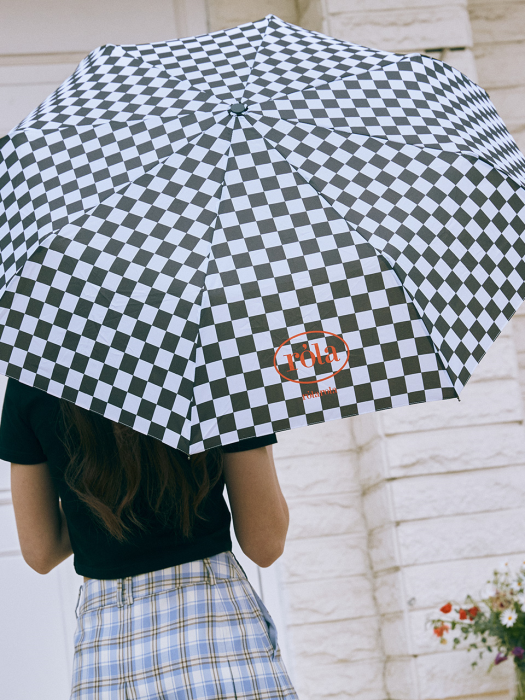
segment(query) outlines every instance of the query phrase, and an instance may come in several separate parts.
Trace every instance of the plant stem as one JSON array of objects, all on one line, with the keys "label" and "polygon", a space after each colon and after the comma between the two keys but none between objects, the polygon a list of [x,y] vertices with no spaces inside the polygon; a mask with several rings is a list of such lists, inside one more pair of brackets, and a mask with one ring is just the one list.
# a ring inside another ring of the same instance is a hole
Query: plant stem
[{"label": "plant stem", "polygon": [[515,662],[515,685],[514,700],[525,700],[525,666],[521,665],[518,666]]}]

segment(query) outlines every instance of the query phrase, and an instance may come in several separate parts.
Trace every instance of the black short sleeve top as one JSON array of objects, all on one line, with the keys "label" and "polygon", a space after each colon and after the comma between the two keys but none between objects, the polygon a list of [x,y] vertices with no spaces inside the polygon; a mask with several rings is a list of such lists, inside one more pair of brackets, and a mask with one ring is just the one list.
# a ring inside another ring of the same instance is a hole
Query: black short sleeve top
[{"label": "black short sleeve top", "polygon": [[[149,528],[145,531],[137,530],[122,544],[107,532],[88,508],[67,485],[63,477],[69,460],[63,442],[63,430],[59,400],[50,394],[9,378],[7,386],[0,425],[0,459],[19,464],[36,464],[47,462],[58,492],[67,521],[70,538],[74,554],[74,566],[78,574],[92,578],[104,579],[121,578],[157,570],[211,556],[231,549],[230,525],[231,517],[223,495],[224,481],[220,480],[210,492],[202,505],[201,518],[196,519],[192,537],[185,539],[176,527],[162,525],[146,514]],[[277,443],[276,436],[272,434],[258,438],[251,438],[222,448],[226,452],[239,452]]]}]

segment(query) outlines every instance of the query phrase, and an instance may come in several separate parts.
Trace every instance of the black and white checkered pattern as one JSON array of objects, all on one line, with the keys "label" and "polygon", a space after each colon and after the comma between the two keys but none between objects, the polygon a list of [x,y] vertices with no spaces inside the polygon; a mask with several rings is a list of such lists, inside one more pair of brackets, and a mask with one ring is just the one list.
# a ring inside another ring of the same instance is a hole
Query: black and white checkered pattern
[{"label": "black and white checkered pattern", "polygon": [[[457,396],[483,355],[525,297],[525,161],[483,90],[449,66],[422,56],[401,56],[359,47],[291,26],[271,16],[258,22],[204,36],[153,45],[101,47],[88,56],[69,79],[2,142],[1,161],[0,371],[154,436],[189,453],[251,437],[374,410]],[[238,117],[228,110],[240,101],[248,109]]]}]

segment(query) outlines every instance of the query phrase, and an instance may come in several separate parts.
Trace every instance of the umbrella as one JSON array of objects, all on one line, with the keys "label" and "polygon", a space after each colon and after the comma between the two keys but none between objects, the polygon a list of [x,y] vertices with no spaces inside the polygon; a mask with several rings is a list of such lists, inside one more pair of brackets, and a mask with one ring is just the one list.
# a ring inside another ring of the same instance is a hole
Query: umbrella
[{"label": "umbrella", "polygon": [[459,71],[422,55],[404,56],[360,47],[290,25],[271,15],[261,21],[194,38],[137,46],[104,46],[91,53],[68,79],[1,142],[0,371],[191,453],[255,436],[371,411],[458,396],[477,364],[525,297],[524,233],[525,161],[485,93]]}]

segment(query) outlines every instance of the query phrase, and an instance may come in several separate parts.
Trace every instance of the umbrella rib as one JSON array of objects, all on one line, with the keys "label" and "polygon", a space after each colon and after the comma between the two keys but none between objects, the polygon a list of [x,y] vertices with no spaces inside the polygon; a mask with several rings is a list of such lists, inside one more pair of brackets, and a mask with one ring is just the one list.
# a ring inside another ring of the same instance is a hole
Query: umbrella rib
[{"label": "umbrella rib", "polygon": [[[503,164],[491,161],[485,156],[475,152],[465,143],[465,150],[451,140],[447,142],[455,146],[457,150],[451,150],[439,147],[439,144],[421,144],[395,141],[385,136],[380,136],[353,130],[348,133],[341,131],[336,128],[318,125],[298,119],[288,119],[284,117],[277,118],[265,116],[262,114],[257,116],[252,113],[250,116],[255,120],[263,121],[268,120],[282,121],[292,125],[303,125],[326,130],[326,131],[343,137],[348,138],[354,135],[362,136],[385,143],[418,148],[422,153],[427,149],[436,151],[440,153],[454,153],[465,158],[469,156],[485,163],[513,181],[520,187],[525,187],[525,170],[520,180],[520,173],[510,172],[510,168],[504,168]],[[507,144],[504,150],[518,156],[523,162],[522,167],[525,167],[525,159],[514,142],[510,150]]]},{"label": "umbrella rib", "polygon": [[[324,80],[322,75],[317,76],[315,80],[320,81],[320,85],[311,84],[306,85],[304,89],[309,89],[331,84],[330,83],[345,79],[345,77],[351,77],[386,68],[384,65],[369,66],[355,73],[350,72],[334,78],[330,80]],[[386,54],[390,59],[390,65],[395,65],[409,58],[421,56],[420,54],[414,53],[402,55],[376,50],[375,53],[379,53]],[[256,59],[262,46],[270,25],[269,20],[267,27],[260,44],[255,54],[252,65],[252,69]],[[360,45],[350,44],[354,48],[370,51],[369,48]],[[246,84],[246,88],[255,82],[249,80]],[[266,18],[270,20],[275,16],[270,15]],[[294,25],[288,23],[284,23],[290,26],[295,29]],[[286,96],[287,93],[281,91],[281,95]],[[397,55],[399,60],[393,60]],[[277,96],[271,99],[280,99]]]},{"label": "umbrella rib", "polygon": [[[340,75],[329,80],[324,80],[321,74],[312,83],[306,84],[302,90],[294,90],[288,93],[283,91],[279,92],[269,100],[265,101],[272,101],[289,97],[290,94],[297,93],[301,93],[306,90],[329,86],[331,83],[350,78],[362,76],[364,74],[379,70],[383,70],[389,66],[376,65],[360,69],[359,72],[351,73],[351,72]],[[398,61],[393,61],[388,65],[398,65]],[[408,54],[408,56],[417,56],[420,54]],[[247,85],[254,84],[248,82]],[[404,57],[400,57],[401,61]],[[258,104],[265,104],[263,103],[255,103]]]},{"label": "umbrella rib", "polygon": [[[25,255],[22,259],[23,261],[16,268],[11,277],[5,281],[4,293],[13,279],[22,272],[25,265],[39,249],[51,236],[62,235],[61,232],[65,226],[74,225],[78,226],[83,217],[88,217],[94,213],[98,207],[104,203],[111,196],[120,194],[121,195],[141,177],[145,175],[159,165],[164,163],[177,153],[179,149],[166,156],[144,167],[144,171],[136,178],[120,185],[111,191],[108,191],[106,196],[93,206],[81,212],[74,218],[68,221],[59,229],[54,229],[41,238]],[[207,130],[203,130],[187,138],[183,148],[189,143],[205,134]]]},{"label": "umbrella rib", "polygon": [[[114,45],[116,49],[120,49],[125,56],[129,56],[136,67],[145,66],[157,72],[159,77],[163,77],[176,82],[183,86],[182,90],[183,89],[191,89],[201,93],[204,95],[209,95],[212,100],[217,100],[217,104],[221,103],[211,90],[198,90],[198,88],[194,87],[189,80],[183,80],[171,75],[163,68],[161,68],[142,59],[134,56],[121,45]],[[188,84],[188,88],[184,88],[184,86]]]},{"label": "umbrella rib", "polygon": [[[98,126],[113,125],[124,128],[130,124],[134,125],[154,120],[159,120],[163,124],[169,123],[184,116],[191,116],[195,114],[203,114],[210,118],[223,111],[204,111],[186,108],[182,108],[179,112],[168,117],[164,118],[157,114],[141,115],[136,119],[130,119],[126,121],[119,121],[112,119],[97,119],[92,122],[84,124],[62,124],[56,125],[51,123],[42,127],[38,127],[30,126],[22,128],[15,127],[5,138],[9,138],[19,133],[25,133],[29,131],[39,132],[44,134],[48,131],[53,133],[57,131],[72,129],[76,130],[94,128]],[[228,108],[224,106],[224,113]]]},{"label": "umbrella rib", "polygon": [[[294,93],[302,94],[305,90],[321,88],[332,84],[332,83],[356,77],[362,77],[363,74],[370,73],[380,70],[388,70],[389,67],[397,67],[404,62],[408,65],[411,65],[411,60],[406,59],[416,59],[421,58],[421,54],[414,53],[399,56],[399,61],[391,60],[388,65],[379,65],[369,66],[358,71],[360,72],[351,72],[343,74],[330,80],[323,80],[321,75],[316,78],[317,83],[314,81],[306,86],[301,90],[294,90],[290,92],[286,92],[282,91],[275,94],[271,99],[265,101],[274,101],[280,99],[287,98]],[[472,83],[477,88],[484,93],[488,98],[488,93],[482,88],[476,84]],[[360,48],[367,48],[357,45],[351,45]],[[391,54],[394,58],[397,54]],[[265,103],[256,103],[260,105]],[[433,95],[429,95],[431,98]]]},{"label": "umbrella rib", "polygon": [[[224,171],[224,175],[217,189],[216,194],[218,201],[217,211],[214,221],[209,225],[212,232],[209,251],[204,261],[206,272],[204,275],[201,291],[200,311],[198,329],[196,340],[196,353],[199,346],[202,347],[201,336],[201,322],[203,310],[203,297],[206,290],[207,271],[213,254],[213,239],[218,227],[223,192],[226,184],[226,177],[228,170],[228,163],[232,155],[232,139],[230,136],[230,143],[228,148],[224,155],[226,159],[226,167]],[[190,426],[190,434],[188,450],[191,450],[192,438],[192,426],[193,428],[192,415],[193,407],[197,405],[195,398],[195,391],[193,391],[186,416]],[[197,368],[197,358],[195,361],[195,371]]]},{"label": "umbrella rib", "polygon": [[[266,27],[263,34],[261,36],[261,40],[256,50],[251,63],[250,67],[250,71],[253,70],[256,61],[260,51],[263,45],[269,30],[271,21],[275,16],[270,14],[265,17],[266,23]],[[240,100],[244,99],[246,92],[246,90],[251,83],[250,82],[251,72],[250,72],[250,76],[246,82],[244,91]]]}]

